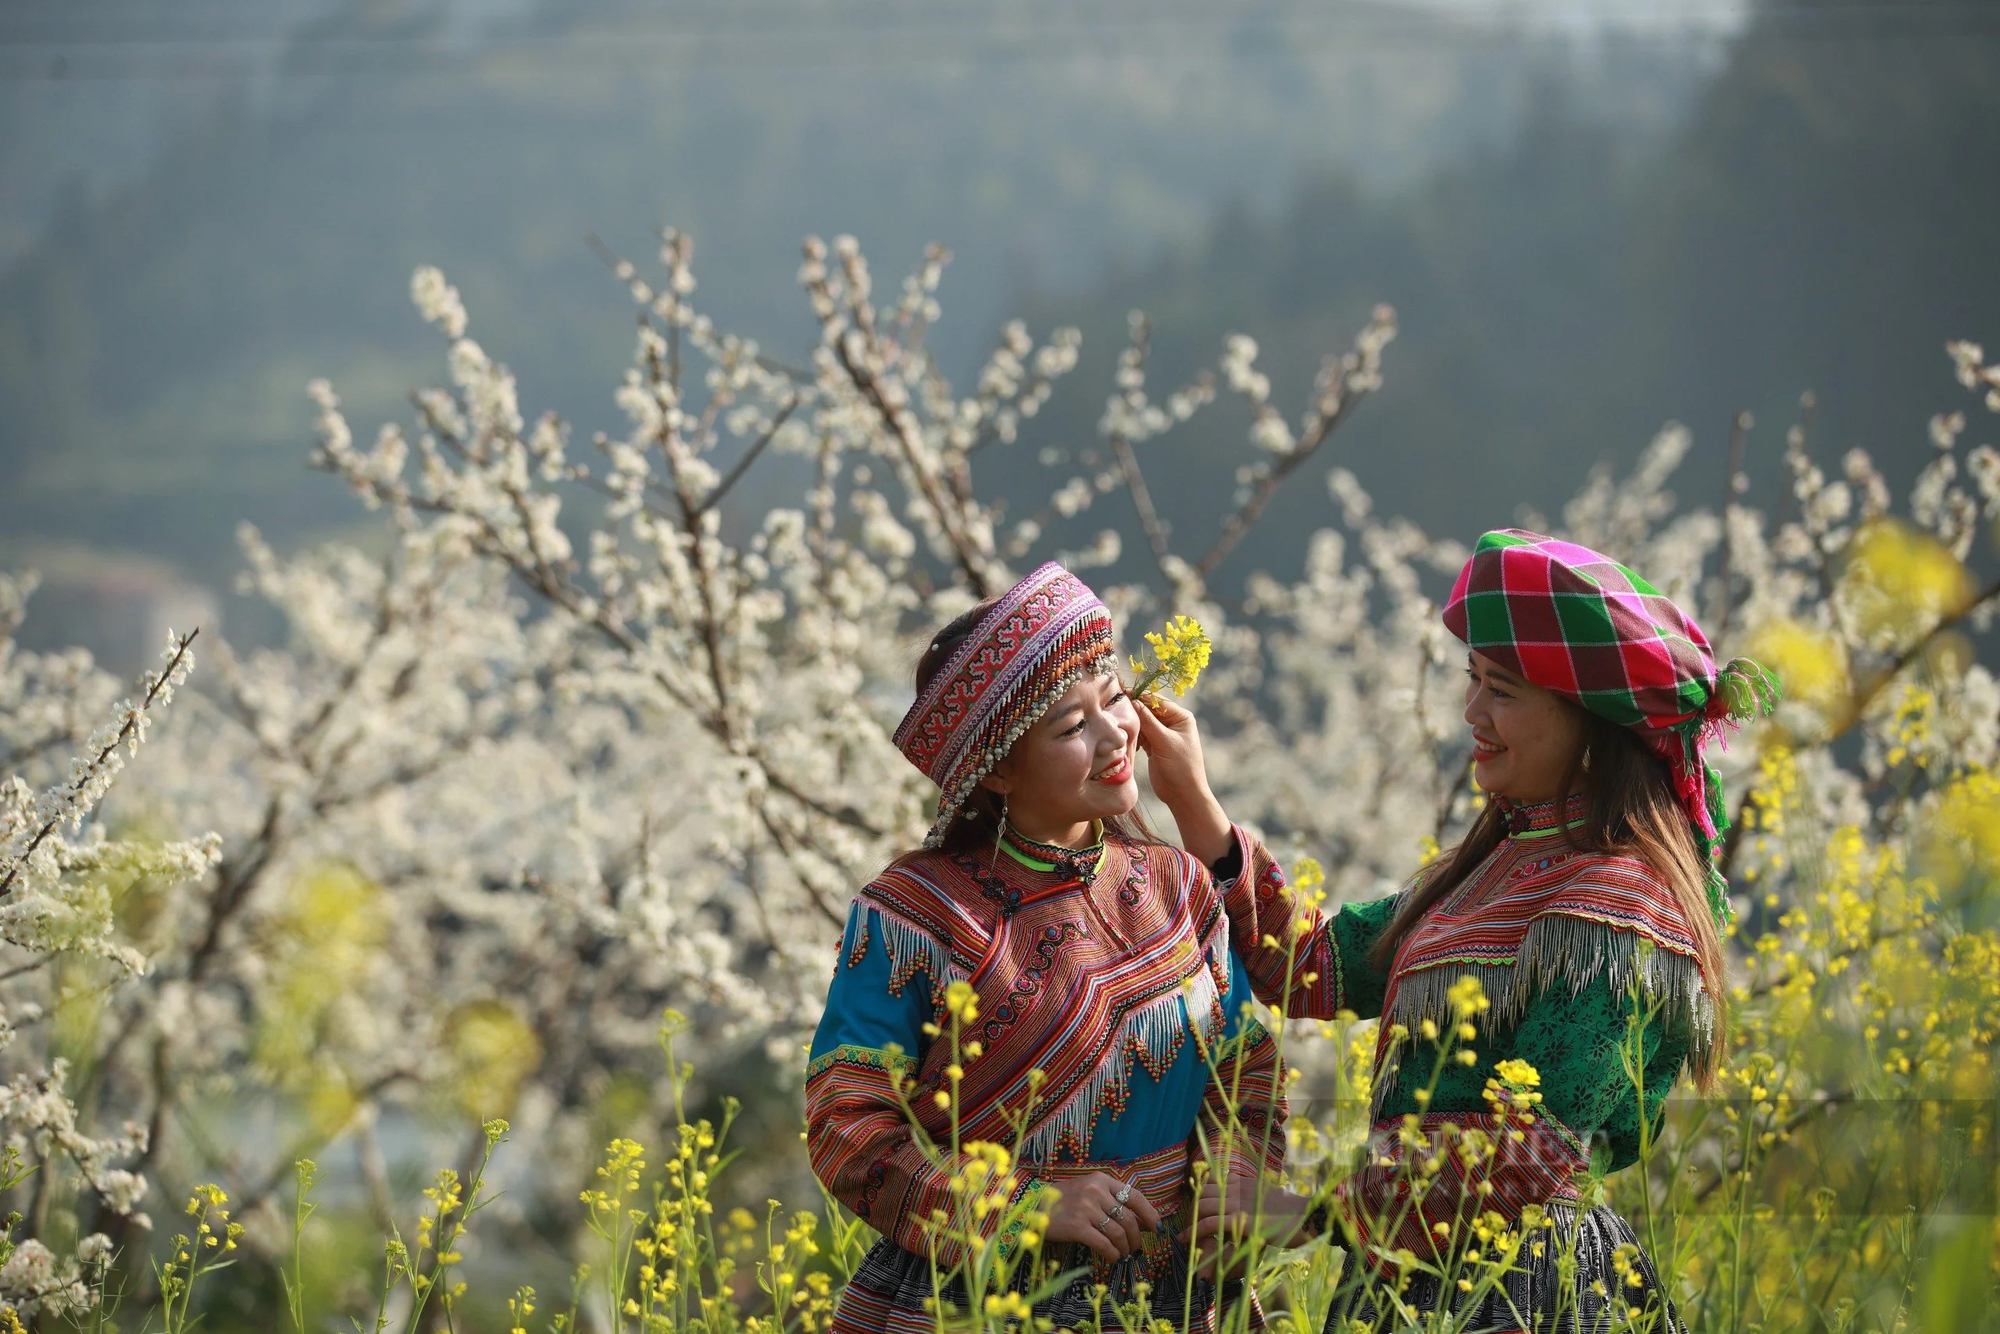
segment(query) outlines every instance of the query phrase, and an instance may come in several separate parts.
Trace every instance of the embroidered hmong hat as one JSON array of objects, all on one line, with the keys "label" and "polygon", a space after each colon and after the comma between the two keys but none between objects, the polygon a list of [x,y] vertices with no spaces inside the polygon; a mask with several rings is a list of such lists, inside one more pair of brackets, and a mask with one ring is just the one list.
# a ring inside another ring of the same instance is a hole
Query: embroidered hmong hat
[{"label": "embroidered hmong hat", "polygon": [[1050,706],[1082,678],[1112,669],[1116,658],[1109,610],[1080,579],[1053,561],[1030,573],[999,599],[920,693],[893,736],[903,756],[942,789],[938,813],[924,846],[939,847],[944,833],[976,786]]},{"label": "embroidered hmong hat", "polygon": [[1485,533],[1459,575],[1443,612],[1444,625],[1467,645],[1533,684],[1563,695],[1604,718],[1632,729],[1669,764],[1683,808],[1709,861],[1709,903],[1720,924],[1731,914],[1725,886],[1716,864],[1728,819],[1720,776],[1702,753],[1705,742],[1721,739],[1722,728],[1769,712],[1779,696],[1778,678],[1748,658],[1735,658],[1719,670],[1705,634],[1675,603],[1633,570],[1594,550],[1527,531],[1510,529]]}]

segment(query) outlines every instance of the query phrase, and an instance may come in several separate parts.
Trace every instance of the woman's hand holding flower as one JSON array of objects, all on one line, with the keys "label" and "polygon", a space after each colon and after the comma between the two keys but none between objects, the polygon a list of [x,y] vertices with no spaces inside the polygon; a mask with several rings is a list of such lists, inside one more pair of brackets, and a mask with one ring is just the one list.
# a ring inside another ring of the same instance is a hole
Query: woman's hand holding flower
[{"label": "woman's hand holding flower", "polygon": [[1173,815],[1187,850],[1207,865],[1227,854],[1234,838],[1229,819],[1209,788],[1196,720],[1190,710],[1160,695],[1143,697],[1137,710],[1141,726],[1139,745],[1148,757],[1148,775],[1155,794]]}]

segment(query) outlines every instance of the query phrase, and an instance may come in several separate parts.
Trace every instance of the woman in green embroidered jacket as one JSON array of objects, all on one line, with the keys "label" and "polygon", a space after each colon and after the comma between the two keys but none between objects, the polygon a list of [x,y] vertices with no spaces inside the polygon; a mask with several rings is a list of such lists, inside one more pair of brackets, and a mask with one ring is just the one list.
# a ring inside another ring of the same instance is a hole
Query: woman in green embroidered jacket
[{"label": "woman in green embroidered jacket", "polygon": [[[1461,842],[1399,893],[1324,917],[1268,867],[1236,878],[1218,864],[1234,941],[1260,997],[1294,1015],[1381,1017],[1369,1154],[1326,1215],[1296,1196],[1241,1184],[1208,1188],[1193,1239],[1213,1256],[1219,1230],[1245,1227],[1254,1208],[1281,1239],[1337,1226],[1352,1255],[1328,1330],[1401,1327],[1378,1295],[1407,1273],[1400,1300],[1419,1313],[1451,1309],[1463,1330],[1592,1330],[1616,1320],[1663,1332],[1683,1330],[1669,1295],[1626,1222],[1608,1207],[1580,1208],[1575,1176],[1630,1166],[1682,1070],[1711,1087],[1723,1049],[1725,888],[1714,864],[1725,822],[1719,778],[1700,752],[1721,726],[1770,708],[1776,680],[1743,658],[1718,671],[1699,627],[1641,577],[1590,549],[1512,530],[1485,534],[1457,582],[1443,619],[1469,647],[1466,705],[1477,783],[1492,798]],[[1478,1220],[1514,1227],[1543,1220],[1513,1271],[1490,1283],[1466,1259]],[[1483,1162],[1445,1151],[1427,1184],[1415,1161],[1473,1130],[1495,1147]],[[1431,1035],[1461,1035],[1475,1028],[1441,1066]],[[1484,1002],[1470,1006],[1465,978],[1477,979]],[[1573,1251],[1577,1266],[1566,1282],[1558,1258]],[[1639,1078],[1627,1069],[1636,1030]]]}]

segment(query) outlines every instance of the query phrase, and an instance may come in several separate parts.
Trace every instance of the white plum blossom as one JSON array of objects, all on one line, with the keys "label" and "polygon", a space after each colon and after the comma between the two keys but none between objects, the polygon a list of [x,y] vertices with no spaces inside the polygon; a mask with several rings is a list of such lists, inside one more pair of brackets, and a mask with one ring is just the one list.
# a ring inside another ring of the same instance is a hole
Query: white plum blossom
[{"label": "white plum blossom", "polygon": [[456,340],[463,338],[467,324],[467,316],[456,289],[448,284],[440,271],[433,266],[421,266],[413,272],[410,288],[411,297],[426,322],[437,325],[447,337]]},{"label": "white plum blossom", "polygon": [[33,1300],[55,1287],[56,1265],[54,1254],[39,1240],[31,1238],[20,1243],[0,1268],[0,1293],[6,1294],[9,1300],[19,1303],[23,1298]]}]

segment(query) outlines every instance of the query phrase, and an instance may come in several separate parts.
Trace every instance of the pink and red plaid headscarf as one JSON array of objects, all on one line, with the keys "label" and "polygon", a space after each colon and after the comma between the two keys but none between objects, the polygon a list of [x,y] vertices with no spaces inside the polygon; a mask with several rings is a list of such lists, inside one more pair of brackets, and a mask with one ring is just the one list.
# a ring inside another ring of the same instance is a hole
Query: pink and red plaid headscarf
[{"label": "pink and red plaid headscarf", "polygon": [[1729,822],[1720,776],[1702,753],[1707,740],[1720,740],[1723,727],[1770,711],[1778,696],[1778,679],[1750,659],[1736,658],[1719,670],[1704,633],[1678,606],[1637,573],[1590,548],[1511,528],[1485,533],[1461,571],[1443,612],[1445,627],[1475,650],[1530,682],[1564,696],[1603,717],[1632,729],[1669,764],[1683,808],[1710,865],[1710,904],[1720,924],[1730,915],[1725,885],[1714,863]]},{"label": "pink and red plaid headscarf", "polygon": [[1116,660],[1112,627],[1108,609],[1080,579],[1053,561],[1030,573],[999,599],[916,699],[894,734],[895,744],[908,760],[942,789],[938,813],[924,846],[939,847],[949,825],[976,786],[1063,694],[1084,677],[1111,670]]}]

